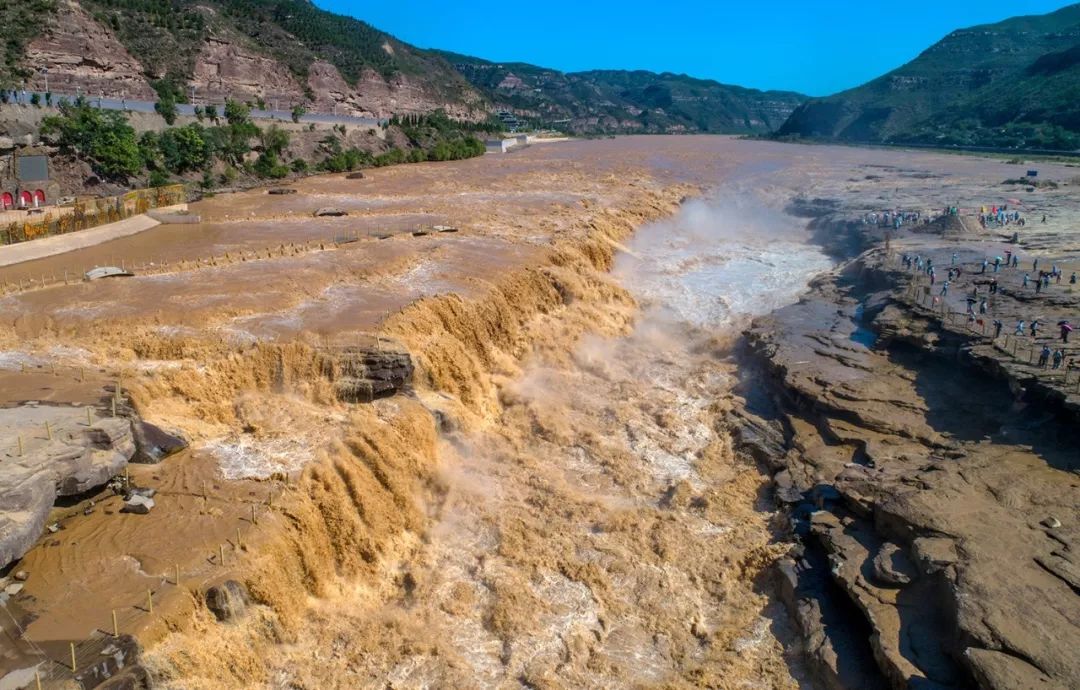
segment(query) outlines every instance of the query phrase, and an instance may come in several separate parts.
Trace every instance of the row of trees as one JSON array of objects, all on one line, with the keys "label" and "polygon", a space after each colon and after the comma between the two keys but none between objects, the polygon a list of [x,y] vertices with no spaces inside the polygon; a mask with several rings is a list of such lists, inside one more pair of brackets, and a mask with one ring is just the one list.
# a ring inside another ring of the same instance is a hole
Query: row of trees
[{"label": "row of trees", "polygon": [[[41,133],[56,143],[63,152],[79,156],[90,163],[96,173],[105,179],[120,183],[147,173],[152,186],[165,185],[171,176],[202,173],[203,187],[232,183],[239,169],[259,178],[280,179],[292,173],[304,173],[312,169],[330,172],[343,172],[369,166],[382,166],[410,162],[455,160],[484,154],[483,142],[458,130],[446,129],[426,146],[405,150],[398,148],[376,155],[354,147],[346,147],[335,133],[323,138],[318,147],[323,159],[312,167],[300,157],[286,163],[291,137],[289,132],[275,124],[262,129],[251,120],[249,106],[235,101],[227,101],[221,118],[210,105],[203,115],[215,124],[207,126],[200,122],[137,134],[124,113],[91,107],[84,97],[72,103],[59,103],[60,114],[43,119]],[[213,173],[215,167],[223,171],[217,179]]]}]

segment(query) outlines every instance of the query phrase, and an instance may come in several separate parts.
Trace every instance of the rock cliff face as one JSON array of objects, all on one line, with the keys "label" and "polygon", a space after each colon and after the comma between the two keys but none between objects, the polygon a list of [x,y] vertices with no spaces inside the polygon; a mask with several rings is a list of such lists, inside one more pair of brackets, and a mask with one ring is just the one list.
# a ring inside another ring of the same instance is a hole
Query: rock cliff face
[{"label": "rock cliff face", "polygon": [[[56,93],[96,95],[103,92],[108,96],[126,93],[129,99],[148,100],[154,98],[154,93],[143,73],[142,67],[107,29],[96,21],[74,1],[61,0],[54,15],[48,17],[48,24],[43,33],[28,45],[25,64],[34,70],[47,69],[48,89]],[[28,84],[36,90],[45,90],[46,75],[38,72]]]},{"label": "rock cliff face", "polygon": [[[822,279],[801,302],[757,320],[746,333],[747,365],[758,369],[747,385],[747,407],[736,415],[741,447],[772,468],[777,501],[787,506],[790,526],[800,543],[779,568],[781,591],[806,638],[808,653],[825,688],[1060,688],[1080,686],[1080,665],[1074,652],[1080,643],[1080,534],[1077,527],[1080,460],[1068,442],[1080,399],[1074,389],[1052,396],[1045,382],[1061,383],[999,349],[978,329],[908,302],[904,296],[910,274],[878,248]],[[946,242],[938,252],[919,249],[946,266],[955,245]],[[963,266],[971,280],[980,278],[970,261]],[[961,295],[971,288],[958,278],[953,286]],[[852,223],[837,221],[838,230],[849,231]]]},{"label": "rock cliff face", "polygon": [[[46,90],[46,69],[49,90],[63,94],[82,93],[134,100],[156,100],[151,80],[181,73],[185,96],[195,87],[197,102],[222,103],[226,97],[242,100],[262,99],[286,110],[298,104],[319,112],[386,117],[396,114],[429,112],[441,107],[459,119],[483,117],[485,100],[440,59],[426,56],[422,51],[396,42],[375,50],[397,58],[399,67],[377,70],[369,66],[356,67],[354,83],[347,81],[333,62],[321,58],[319,44],[309,45],[275,25],[262,41],[256,24],[244,24],[228,1],[200,5],[181,3],[173,5],[174,21],[191,22],[195,17],[205,29],[167,35],[176,45],[166,50],[145,44],[155,42],[114,29],[135,18],[107,3],[60,0],[55,13],[44,15],[47,27],[27,48],[23,65],[32,74],[27,87],[40,91]],[[138,20],[161,31],[169,30],[160,15],[138,16]],[[354,21],[313,10],[332,23]],[[342,64],[353,65],[358,58],[350,53]],[[348,31],[351,27],[334,24],[333,30]],[[336,46],[327,54],[340,56],[341,48]]]}]

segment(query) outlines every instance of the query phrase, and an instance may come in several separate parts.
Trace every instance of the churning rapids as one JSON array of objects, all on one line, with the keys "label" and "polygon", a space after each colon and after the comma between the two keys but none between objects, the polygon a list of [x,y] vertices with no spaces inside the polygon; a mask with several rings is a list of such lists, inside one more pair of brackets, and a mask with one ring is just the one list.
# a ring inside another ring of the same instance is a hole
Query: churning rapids
[{"label": "churning rapids", "polygon": [[[610,321],[568,353],[542,350],[523,370],[498,382],[503,410],[483,433],[445,435],[438,449],[447,492],[429,511],[437,524],[417,558],[401,565],[404,594],[375,612],[361,601],[316,605],[309,636],[270,661],[283,686],[295,679],[332,678],[342,685],[409,687],[622,687],[645,685],[716,687],[798,687],[801,680],[782,617],[759,586],[763,568],[786,547],[775,542],[762,474],[734,456],[719,421],[734,378],[727,347],[744,320],[795,300],[813,275],[829,268],[829,261],[799,233],[800,223],[748,198],[688,202],[674,218],[642,227],[617,259],[613,277],[634,299],[612,300]],[[551,323],[554,341],[561,325]],[[586,310],[578,318],[597,318]]]}]

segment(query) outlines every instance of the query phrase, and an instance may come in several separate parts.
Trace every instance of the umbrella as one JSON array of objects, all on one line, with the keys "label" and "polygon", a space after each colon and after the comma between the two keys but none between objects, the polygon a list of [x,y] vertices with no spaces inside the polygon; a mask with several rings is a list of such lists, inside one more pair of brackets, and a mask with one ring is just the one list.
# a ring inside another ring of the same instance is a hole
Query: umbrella
[{"label": "umbrella", "polygon": [[1070,325],[1070,322],[1067,320],[1062,320],[1057,323],[1058,326],[1065,326]]}]

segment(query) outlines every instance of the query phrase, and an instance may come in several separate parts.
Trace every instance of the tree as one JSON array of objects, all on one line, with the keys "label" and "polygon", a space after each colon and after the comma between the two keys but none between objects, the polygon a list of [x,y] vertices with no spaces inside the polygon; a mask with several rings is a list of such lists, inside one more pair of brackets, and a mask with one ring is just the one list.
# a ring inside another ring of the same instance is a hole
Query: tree
[{"label": "tree", "polygon": [[41,100],[38,93],[35,92],[31,94],[30,100],[30,104],[36,107],[40,107]]},{"label": "tree", "polygon": [[216,106],[212,104],[207,104],[204,109],[205,117],[215,124],[217,124],[218,118],[218,114]]},{"label": "tree", "polygon": [[282,178],[288,175],[289,169],[278,160],[277,154],[272,151],[267,150],[260,154],[254,165],[254,172],[261,177],[267,178],[278,179]]},{"label": "tree", "polygon": [[292,108],[291,114],[291,118],[294,123],[299,123],[300,120],[307,112],[306,108],[302,105],[297,105]]},{"label": "tree", "polygon": [[196,118],[200,122],[204,122],[205,113],[204,109],[200,106],[197,105],[193,107],[193,111]]},{"label": "tree", "polygon": [[170,126],[174,124],[178,114],[174,98],[170,95],[159,99],[155,104],[155,110],[165,121]]},{"label": "tree", "polygon": [[250,108],[241,103],[227,98],[224,109],[224,115],[227,123],[231,125],[244,124],[250,122]]},{"label": "tree", "polygon": [[211,151],[204,137],[204,128],[196,122],[183,127],[168,129],[161,133],[159,145],[166,169],[177,174],[204,169],[211,161]]},{"label": "tree", "polygon": [[135,133],[124,114],[114,111],[103,111],[90,107],[84,98],[78,98],[75,104],[61,104],[59,115],[44,118],[41,127],[41,135],[54,139],[62,151],[79,155],[87,159],[97,174],[107,179],[123,182],[143,169],[143,157]]},{"label": "tree", "polygon": [[261,136],[261,142],[264,150],[268,151],[280,156],[289,144],[290,140],[289,133],[275,124],[262,131]]}]

